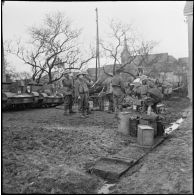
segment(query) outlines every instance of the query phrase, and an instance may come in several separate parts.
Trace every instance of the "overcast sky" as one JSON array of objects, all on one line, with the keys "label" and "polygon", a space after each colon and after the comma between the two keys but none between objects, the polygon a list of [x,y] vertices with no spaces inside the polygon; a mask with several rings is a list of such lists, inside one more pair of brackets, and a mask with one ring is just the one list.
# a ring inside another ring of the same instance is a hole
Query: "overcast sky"
[{"label": "overcast sky", "polygon": [[[100,38],[108,29],[109,20],[113,18],[121,21],[125,23],[133,24],[133,25],[142,37],[146,40],[151,40],[158,41],[159,45],[154,50],[155,53],[168,53],[176,58],[188,56],[188,46],[187,42],[188,38],[187,27],[187,23],[184,22],[185,18],[183,12],[185,1],[145,1],[103,2],[29,2],[31,1],[25,2],[15,1],[11,2],[7,1],[3,7],[3,32],[4,40],[15,39],[18,37],[26,38],[27,34],[27,27],[40,24],[46,13],[58,11],[64,12],[73,22],[75,26],[83,28],[82,35],[82,39],[87,42],[85,44],[91,43],[95,45],[96,28],[95,13],[95,8],[98,7],[99,23],[99,28]],[[19,71],[30,70],[22,62],[12,57],[7,60]],[[91,62],[88,67],[95,67],[95,63]]]}]

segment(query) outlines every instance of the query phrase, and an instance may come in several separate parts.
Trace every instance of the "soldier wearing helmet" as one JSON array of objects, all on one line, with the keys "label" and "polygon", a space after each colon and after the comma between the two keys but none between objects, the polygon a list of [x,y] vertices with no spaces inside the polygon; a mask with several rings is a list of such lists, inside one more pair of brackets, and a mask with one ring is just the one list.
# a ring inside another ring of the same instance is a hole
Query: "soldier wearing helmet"
[{"label": "soldier wearing helmet", "polygon": [[72,109],[73,103],[73,95],[74,89],[73,80],[70,75],[70,72],[69,71],[65,71],[64,73],[64,77],[62,81],[63,88],[64,102],[64,115],[68,115],[72,113],[74,113]]},{"label": "soldier wearing helmet", "polygon": [[114,112],[113,103],[113,96],[112,81],[112,73],[109,73],[109,77],[105,79],[104,83],[103,81],[103,86],[104,86],[102,90],[103,93],[103,91],[106,92],[106,98],[109,102],[108,114],[109,113],[110,113]]},{"label": "soldier wearing helmet", "polygon": [[89,88],[91,85],[86,78],[83,77],[87,75],[87,73],[85,72],[81,72],[77,74],[77,78],[75,82],[75,98],[79,101],[79,105],[81,113],[81,117],[84,118],[88,116],[89,104],[88,105],[89,95]]},{"label": "soldier wearing helmet", "polygon": [[113,95],[114,107],[115,113],[115,117],[118,117],[118,112],[121,111],[122,111],[122,105],[125,95],[125,88],[124,83],[122,79],[121,74],[122,70],[118,69],[117,71],[116,69],[116,73],[112,79],[112,85]]},{"label": "soldier wearing helmet", "polygon": [[152,105],[152,109],[154,110],[156,109],[156,105],[160,102],[161,102],[163,98],[163,94],[162,93],[153,82],[150,82],[149,85],[147,93],[147,96],[151,98],[150,99]]}]

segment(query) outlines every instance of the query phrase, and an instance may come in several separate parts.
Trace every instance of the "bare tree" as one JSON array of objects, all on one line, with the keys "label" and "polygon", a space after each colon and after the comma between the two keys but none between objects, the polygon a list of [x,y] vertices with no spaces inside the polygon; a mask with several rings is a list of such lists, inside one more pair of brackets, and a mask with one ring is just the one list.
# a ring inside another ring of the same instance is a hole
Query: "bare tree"
[{"label": "bare tree", "polygon": [[[100,44],[103,50],[103,55],[111,61],[113,61],[113,74],[111,75],[115,75],[115,73],[117,65],[119,66],[118,69],[120,69],[125,73],[129,74],[130,75],[134,78],[136,78],[136,75],[132,74],[131,71],[125,70],[126,66],[132,63],[133,64],[137,67],[147,66],[156,63],[158,60],[156,56],[155,59],[149,60],[149,55],[156,44],[155,42],[151,41],[149,42],[139,41],[135,35],[134,28],[133,30],[132,25],[127,25],[123,24],[120,22],[116,22],[112,19],[110,26],[111,33],[109,35],[110,41],[108,42],[101,41]],[[128,50],[128,60],[127,58],[125,62],[122,62],[121,57],[121,53],[124,47],[127,47],[127,45],[124,45],[124,39],[126,40],[125,41],[128,45],[127,52]],[[111,76],[110,74],[106,72],[104,67],[103,66],[103,70],[105,74]]]},{"label": "bare tree", "polygon": [[[52,83],[58,80],[63,76],[62,72],[67,69],[81,69],[82,65],[86,63],[94,57],[93,55],[84,60],[80,60],[81,52],[79,48],[79,44],[78,40],[81,30],[73,28],[71,21],[60,12],[53,14],[47,14],[43,23],[40,27],[33,27],[29,28],[29,31],[31,38],[30,42],[28,44],[28,48],[24,48],[24,47],[19,40],[16,44],[16,51],[9,50],[14,54],[26,64],[31,65],[33,74],[31,79],[39,81],[43,75],[48,75],[48,83]],[[57,77],[53,78],[53,71],[58,71],[62,73]]]}]

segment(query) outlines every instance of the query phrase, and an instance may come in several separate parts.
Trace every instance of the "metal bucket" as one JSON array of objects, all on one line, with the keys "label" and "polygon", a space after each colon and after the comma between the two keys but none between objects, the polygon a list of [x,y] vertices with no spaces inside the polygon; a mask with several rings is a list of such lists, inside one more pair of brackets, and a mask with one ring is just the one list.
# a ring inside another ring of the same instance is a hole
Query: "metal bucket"
[{"label": "metal bucket", "polygon": [[129,121],[129,130],[130,136],[135,137],[137,137],[137,130],[139,122],[137,118],[130,118]]},{"label": "metal bucket", "polygon": [[165,131],[165,126],[159,121],[157,121],[157,136],[163,136]]},{"label": "metal bucket", "polygon": [[129,135],[129,126],[130,112],[120,112],[118,118],[119,116],[118,125],[118,131],[126,135]]}]

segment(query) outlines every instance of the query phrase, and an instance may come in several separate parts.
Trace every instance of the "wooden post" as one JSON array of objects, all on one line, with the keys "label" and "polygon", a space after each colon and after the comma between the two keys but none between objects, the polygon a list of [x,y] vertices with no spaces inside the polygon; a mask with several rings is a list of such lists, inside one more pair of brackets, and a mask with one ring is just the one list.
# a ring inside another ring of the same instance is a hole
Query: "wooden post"
[{"label": "wooden post", "polygon": [[97,27],[96,31],[97,29],[96,36],[96,81],[98,76],[99,78],[100,73],[100,64],[99,49],[99,36],[98,21],[98,9],[97,8],[95,9],[96,13],[96,23]]}]

